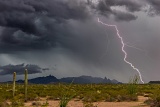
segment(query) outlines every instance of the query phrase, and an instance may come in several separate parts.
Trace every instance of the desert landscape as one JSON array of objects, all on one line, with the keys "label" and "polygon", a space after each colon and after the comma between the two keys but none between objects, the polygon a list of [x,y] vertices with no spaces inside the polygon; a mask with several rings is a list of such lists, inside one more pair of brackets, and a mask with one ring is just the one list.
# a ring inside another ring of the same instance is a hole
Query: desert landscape
[{"label": "desert landscape", "polygon": [[0,107],[160,107],[160,0],[0,0]]},{"label": "desert landscape", "polygon": [[0,84],[0,94],[1,92],[0,101],[0,107],[159,107],[160,105],[160,99],[159,101],[160,95],[160,90],[159,92],[160,85],[156,84],[137,84],[138,80],[136,75],[129,83],[125,84],[76,84],[72,82],[73,83],[63,83],[41,84],[28,84],[28,82],[27,77],[24,83],[25,84],[19,83],[18,84],[14,81],[13,80],[13,84],[9,83],[6,83]]}]

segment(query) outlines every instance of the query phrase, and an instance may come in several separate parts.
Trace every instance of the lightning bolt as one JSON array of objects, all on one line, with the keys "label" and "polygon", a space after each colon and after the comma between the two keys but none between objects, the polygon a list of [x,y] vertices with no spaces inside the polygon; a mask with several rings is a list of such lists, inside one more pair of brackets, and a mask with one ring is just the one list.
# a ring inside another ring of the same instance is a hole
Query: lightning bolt
[{"label": "lightning bolt", "polygon": [[110,27],[114,27],[117,33],[118,38],[121,40],[122,48],[121,49],[125,56],[124,57],[124,61],[128,64],[135,70],[138,72],[140,79],[140,80],[143,84],[145,82],[143,81],[141,73],[138,68],[137,68],[130,62],[126,60],[128,55],[127,56],[127,52],[124,50],[125,44],[122,37],[120,36],[119,31],[117,25],[113,25],[107,24],[101,21],[100,20],[98,17],[98,22],[102,24],[103,25]]}]

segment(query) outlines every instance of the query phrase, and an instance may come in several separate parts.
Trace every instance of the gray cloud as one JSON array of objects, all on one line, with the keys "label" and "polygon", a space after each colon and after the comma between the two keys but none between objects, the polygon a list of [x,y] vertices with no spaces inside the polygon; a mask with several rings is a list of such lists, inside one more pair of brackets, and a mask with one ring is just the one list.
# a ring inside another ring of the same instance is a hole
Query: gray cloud
[{"label": "gray cloud", "polygon": [[143,5],[140,4],[139,1],[135,0],[134,1],[132,0],[106,0],[106,3],[108,3],[112,6],[125,6],[128,11],[132,12],[141,11],[141,9]]},{"label": "gray cloud", "polygon": [[115,16],[115,20],[118,21],[128,21],[135,20],[139,17],[137,16],[136,16],[130,13],[120,12],[122,11],[113,11],[113,13]]},{"label": "gray cloud", "polygon": [[[129,21],[137,19],[137,16],[134,15],[133,12],[140,11],[141,11],[141,9],[143,5],[142,6],[139,2],[131,0],[103,0],[99,1],[99,2],[96,9],[98,10],[100,14],[107,16],[107,17],[111,15],[114,15],[116,21]],[[116,11],[110,8],[113,6],[124,6],[126,8],[127,12],[117,11]]]},{"label": "gray cloud", "polygon": [[111,11],[110,5],[106,4],[104,1],[100,1],[97,6],[98,12],[99,10],[101,15],[102,14],[103,16],[103,14],[108,16],[108,15],[112,14],[112,9]]},{"label": "gray cloud", "polygon": [[42,73],[42,71],[50,70],[47,68],[41,68],[37,65],[27,64],[28,65],[22,64],[14,65],[8,64],[10,65],[0,66],[0,75],[14,74],[12,73],[15,72],[19,75],[20,75],[24,74],[24,70],[27,69],[28,70],[28,74]]},{"label": "gray cloud", "polygon": [[160,1],[158,0],[146,0],[150,6],[149,9],[149,13],[147,13],[151,16],[158,15],[160,15]]},{"label": "gray cloud", "polygon": [[4,27],[4,30],[2,30],[2,34],[0,36],[0,42],[1,52],[16,51],[30,50],[39,49],[48,49],[55,46],[58,41],[58,36],[62,35],[60,31],[56,29],[59,28],[63,31],[65,23],[67,23],[67,20],[73,19],[74,20],[84,20],[88,18],[89,16],[86,6],[87,5],[82,2],[76,2],[73,0],[66,0],[68,1],[62,0],[63,1],[55,0],[47,0],[43,1],[31,0],[3,0],[5,1],[0,1],[0,26]]},{"label": "gray cloud", "polygon": [[[76,36],[71,34],[73,34],[72,31],[67,29],[70,23],[70,20],[82,21],[86,21],[91,18],[90,12],[88,8],[88,6],[84,1],[66,0],[44,0],[46,1],[40,0],[41,1],[33,0],[3,0],[5,1],[0,1],[0,24],[3,28],[2,32],[0,35],[0,46],[1,50],[0,51],[1,53],[5,53],[19,51],[24,51],[41,50],[45,49],[47,50],[53,48],[57,46],[57,44],[62,44],[66,43],[65,39],[70,38]],[[116,21],[129,21],[137,19],[137,18],[138,17],[131,13],[128,13],[131,12],[140,11],[141,7],[141,5],[134,1],[130,0],[125,1],[123,0],[104,0],[100,1],[96,8],[100,14],[107,16],[114,15]],[[110,6],[124,6],[126,7],[129,12],[124,12],[112,10]]]},{"label": "gray cloud", "polygon": [[133,12],[142,10],[141,9],[142,5],[140,5],[138,1],[128,0],[103,0],[99,2],[102,2],[109,6],[125,6],[126,7],[128,11]]},{"label": "gray cloud", "polygon": [[[17,74],[23,74],[26,66],[18,63],[30,63],[42,66],[46,66],[53,69],[51,70],[46,68],[34,67],[41,70],[34,70],[38,74],[31,75],[32,77],[53,74],[59,77],[75,75],[87,75],[102,76],[106,75],[114,79],[121,79],[128,82],[128,76],[137,73],[128,65],[123,60],[124,54],[122,53],[120,40],[118,39],[114,27],[106,27],[96,21],[97,13],[101,20],[107,23],[117,25],[125,42],[132,45],[136,44],[135,46],[146,50],[153,61],[148,61],[148,58],[144,55],[145,53],[134,48],[124,47],[128,54],[127,60],[133,63],[143,74],[147,82],[150,74],[152,75],[149,71],[154,69],[155,60],[159,60],[157,50],[159,50],[159,26],[153,27],[158,23],[158,18],[156,21],[152,20],[146,16],[141,12],[141,8],[145,5],[138,0],[100,0],[99,4],[94,6],[90,3],[88,4],[83,1],[85,0],[4,0],[0,2],[0,57],[1,61],[0,64],[7,66],[2,66],[0,75],[12,74],[15,66],[23,69]],[[155,40],[152,39],[157,35],[156,41],[157,40],[155,45]],[[9,69],[8,73],[2,71]],[[121,10],[121,7],[124,7],[125,11]],[[52,67],[57,64],[56,69]],[[125,23],[124,21],[130,21],[129,23]],[[157,66],[157,72],[160,71]],[[112,8],[116,5],[116,9]],[[148,39],[149,35],[152,37]],[[46,70],[48,72],[41,72]],[[6,65],[11,63],[12,65]]]}]

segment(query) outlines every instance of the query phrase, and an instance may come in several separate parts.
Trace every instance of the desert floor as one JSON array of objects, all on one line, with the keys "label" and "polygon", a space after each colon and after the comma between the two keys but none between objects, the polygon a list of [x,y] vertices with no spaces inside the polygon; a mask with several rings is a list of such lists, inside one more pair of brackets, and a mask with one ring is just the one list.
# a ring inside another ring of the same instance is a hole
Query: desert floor
[{"label": "desert floor", "polygon": [[[148,99],[147,97],[139,96],[138,97],[138,101],[134,102],[98,102],[92,103],[96,106],[97,104],[97,107],[150,107],[148,106],[145,104],[144,105],[144,101]],[[70,102],[69,102],[67,107],[82,107],[84,106],[82,101],[71,100]],[[48,101],[49,105],[48,107],[59,107],[59,101],[50,100]],[[28,102],[24,104],[26,105],[24,106],[28,107],[32,107],[32,103],[34,102]],[[41,99],[41,101],[37,101],[42,104],[46,102],[46,101],[45,99]]]}]

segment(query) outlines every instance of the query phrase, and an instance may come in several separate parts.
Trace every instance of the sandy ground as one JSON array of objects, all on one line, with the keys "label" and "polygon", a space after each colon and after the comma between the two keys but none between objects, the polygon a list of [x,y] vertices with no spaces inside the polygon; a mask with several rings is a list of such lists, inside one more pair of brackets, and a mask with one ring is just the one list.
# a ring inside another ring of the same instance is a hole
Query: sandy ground
[{"label": "sandy ground", "polygon": [[[148,99],[147,97],[139,96],[138,97],[138,101],[136,102],[97,102],[92,104],[97,105],[97,107],[150,107],[146,105],[143,103],[143,102]],[[82,101],[75,101],[73,100],[69,102],[67,107],[82,107],[84,106]],[[49,106],[47,107],[59,107],[59,101],[55,101],[51,100],[47,102],[49,103]],[[32,103],[34,102],[28,102],[24,104],[26,105],[24,106],[28,107],[32,107]],[[42,104],[46,102],[45,100],[44,100],[39,102]]]}]

